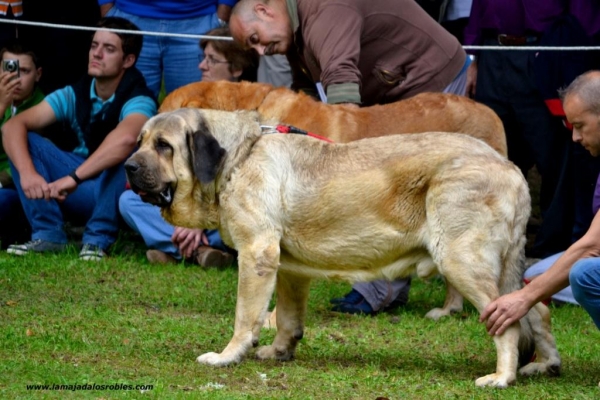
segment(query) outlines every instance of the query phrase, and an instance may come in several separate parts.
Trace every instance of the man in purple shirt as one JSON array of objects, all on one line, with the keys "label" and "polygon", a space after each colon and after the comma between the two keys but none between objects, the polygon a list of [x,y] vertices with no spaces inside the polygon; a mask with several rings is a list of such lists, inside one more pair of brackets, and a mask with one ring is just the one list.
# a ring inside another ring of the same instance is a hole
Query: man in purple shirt
[{"label": "man in purple shirt", "polygon": [[[570,135],[564,128],[562,119],[553,116],[546,104],[535,79],[540,70],[533,67],[536,56],[536,51],[507,50],[501,51],[478,51],[477,60],[470,66],[467,90],[476,100],[487,105],[497,113],[503,121],[507,137],[509,158],[526,174],[535,164],[541,176],[540,205],[543,217],[534,246],[529,256],[545,257],[566,249],[573,239],[574,211],[574,193],[572,164],[573,152],[569,139]],[[575,23],[583,27],[584,35],[592,37],[600,32],[600,3],[594,0],[571,2],[560,0],[473,0],[469,23],[465,31],[465,45],[517,46],[537,46],[553,30],[565,15],[573,14]],[[558,87],[543,87],[553,93]],[[581,223],[589,225],[591,221],[591,216]],[[588,200],[590,205],[592,193],[588,190]],[[559,82],[559,86],[570,82]]]}]

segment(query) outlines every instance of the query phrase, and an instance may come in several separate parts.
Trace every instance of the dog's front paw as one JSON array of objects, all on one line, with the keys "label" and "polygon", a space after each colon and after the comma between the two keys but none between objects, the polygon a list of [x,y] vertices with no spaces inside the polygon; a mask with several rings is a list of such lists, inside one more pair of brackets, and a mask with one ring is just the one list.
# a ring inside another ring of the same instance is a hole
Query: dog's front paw
[{"label": "dog's front paw", "polygon": [[275,359],[281,361],[288,361],[294,357],[294,352],[289,350],[284,347],[277,347],[272,345],[270,346],[263,346],[259,348],[256,352],[256,357],[262,360],[271,359]]},{"label": "dog's front paw", "polygon": [[507,388],[508,386],[516,381],[516,377],[511,374],[507,376],[506,374],[501,374],[493,373],[495,374],[490,374],[480,378],[476,379],[476,386],[481,387],[487,386],[491,387],[502,388]]},{"label": "dog's front paw", "polygon": [[206,353],[197,358],[197,362],[207,365],[216,366],[225,366],[233,363],[237,363],[241,361],[230,357],[225,357],[221,354],[212,352]]}]

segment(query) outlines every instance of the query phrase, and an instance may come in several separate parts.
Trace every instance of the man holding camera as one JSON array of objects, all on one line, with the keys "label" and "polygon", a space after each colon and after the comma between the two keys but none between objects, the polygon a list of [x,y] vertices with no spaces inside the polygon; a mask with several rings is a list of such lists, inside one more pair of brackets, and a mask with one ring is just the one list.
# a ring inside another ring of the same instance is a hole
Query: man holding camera
[{"label": "man holding camera", "polygon": [[[142,125],[156,113],[156,103],[141,74],[134,66],[142,46],[141,35],[116,33],[105,30],[95,32],[89,51],[88,75],[75,84],[53,92],[42,102],[7,122],[2,129],[4,146],[9,157],[16,187],[32,230],[32,241],[21,245],[10,245],[8,252],[15,255],[24,255],[31,252],[42,253],[63,251],[68,239],[62,225],[65,217],[85,223],[80,260],[100,261],[106,254],[106,250],[116,239],[119,228],[118,199],[125,188],[124,160],[133,152]],[[72,151],[65,151],[35,133],[57,121],[64,123],[64,135],[72,140]],[[103,18],[97,25],[102,28],[125,30],[140,30],[124,18]]]},{"label": "man holding camera", "polygon": [[[22,44],[15,42],[8,45],[0,51],[2,69],[0,73],[0,113],[2,117],[1,126],[13,116],[41,102],[45,98],[37,84],[41,77],[42,70],[37,57],[32,51]],[[14,186],[9,165],[8,158],[0,142],[0,243],[3,248],[16,241],[25,239],[28,232],[28,223],[23,212],[17,191]]]}]

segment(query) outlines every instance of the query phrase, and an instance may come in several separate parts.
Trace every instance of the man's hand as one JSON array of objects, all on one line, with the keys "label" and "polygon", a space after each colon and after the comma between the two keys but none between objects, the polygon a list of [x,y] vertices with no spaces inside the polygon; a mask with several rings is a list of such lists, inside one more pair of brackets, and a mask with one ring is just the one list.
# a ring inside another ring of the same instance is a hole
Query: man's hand
[{"label": "man's hand", "polygon": [[230,17],[232,8],[230,6],[223,4],[219,4],[217,10],[217,15],[219,19],[227,23],[229,22]]},{"label": "man's hand", "polygon": [[20,180],[23,191],[25,195],[28,199],[42,199],[44,198],[49,199],[50,191],[48,184],[43,177],[36,172],[28,174],[21,174]]},{"label": "man's hand", "polygon": [[208,245],[208,240],[202,229],[193,229],[180,227],[176,227],[171,239],[176,247],[178,247],[180,253],[183,257],[188,258],[192,257],[193,253],[201,244]]},{"label": "man's hand", "polygon": [[64,201],[69,194],[76,190],[77,184],[73,178],[69,176],[65,176],[49,184],[50,191],[49,198],[55,199],[60,202]]},{"label": "man's hand", "polygon": [[486,329],[490,335],[501,335],[507,328],[527,314],[532,305],[530,305],[523,295],[522,290],[520,290],[500,297],[487,306],[482,313],[479,319],[480,323],[486,321]]},{"label": "man's hand", "polygon": [[0,110],[3,114],[6,109],[12,105],[14,94],[14,90],[21,82],[20,78],[12,79],[17,77],[17,72],[13,72],[9,73],[3,72],[0,76]]},{"label": "man's hand", "polygon": [[476,91],[476,85],[478,69],[477,62],[475,59],[469,66],[467,72],[466,95],[467,97],[474,98]]}]

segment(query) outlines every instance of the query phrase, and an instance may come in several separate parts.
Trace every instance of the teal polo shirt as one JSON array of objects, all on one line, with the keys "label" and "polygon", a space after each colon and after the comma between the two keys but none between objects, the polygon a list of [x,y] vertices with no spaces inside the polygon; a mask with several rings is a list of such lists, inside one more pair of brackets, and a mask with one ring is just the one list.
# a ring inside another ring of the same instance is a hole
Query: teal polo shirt
[{"label": "teal polo shirt", "polygon": [[[75,94],[71,86],[67,86],[48,95],[45,99],[51,107],[58,121],[69,123],[73,131],[77,133],[79,144],[72,152],[86,158],[90,154],[85,144],[82,131],[80,128],[76,118],[76,99]],[[149,118],[153,117],[157,112],[156,104],[153,99],[147,96],[137,96],[127,101],[123,106],[119,118],[119,123],[129,115],[137,113],[144,115]],[[104,102],[95,92],[95,86],[96,78],[91,81],[90,96],[92,102],[91,117],[93,122],[98,118],[104,118],[106,111],[115,97],[114,94]]]}]

